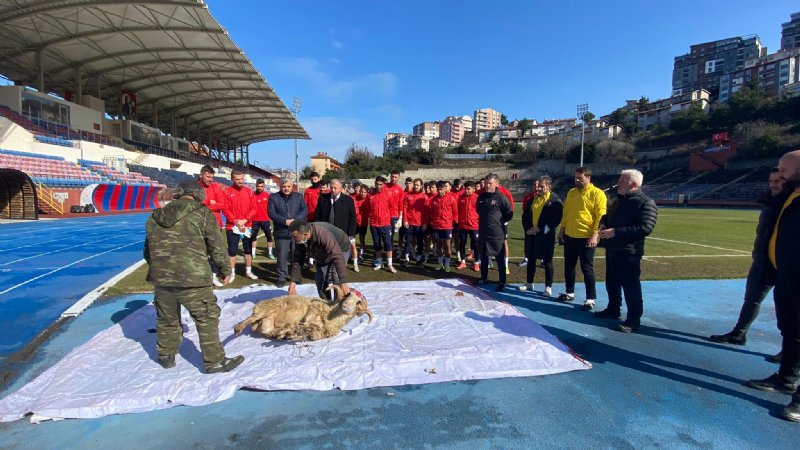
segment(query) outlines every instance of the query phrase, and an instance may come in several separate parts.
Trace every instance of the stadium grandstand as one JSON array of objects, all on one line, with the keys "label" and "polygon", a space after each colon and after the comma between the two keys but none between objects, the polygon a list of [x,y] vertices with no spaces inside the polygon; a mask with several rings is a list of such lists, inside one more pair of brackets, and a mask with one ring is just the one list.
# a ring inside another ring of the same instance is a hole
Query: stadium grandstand
[{"label": "stadium grandstand", "polygon": [[[231,169],[244,170],[248,184],[259,178],[277,182],[276,176],[249,163],[249,144],[272,139],[310,139],[307,133],[255,67],[214,18],[202,1],[179,0],[159,2],[112,2],[0,1],[0,30],[5,44],[0,48],[0,75],[12,83],[0,88],[0,219],[36,219],[39,213],[65,215],[73,211],[109,212],[150,209],[158,191],[197,174],[204,164],[218,169],[217,181],[228,185]],[[109,203],[108,197],[126,199]]]}]

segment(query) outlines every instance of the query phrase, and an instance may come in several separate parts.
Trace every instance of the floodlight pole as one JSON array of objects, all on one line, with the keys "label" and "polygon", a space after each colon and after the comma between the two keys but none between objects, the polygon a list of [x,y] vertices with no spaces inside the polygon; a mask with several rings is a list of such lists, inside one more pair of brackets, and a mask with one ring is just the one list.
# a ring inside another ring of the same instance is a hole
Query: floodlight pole
[{"label": "floodlight pole", "polygon": [[[292,106],[291,111],[295,118],[297,118],[302,107],[302,99],[299,97],[294,97]],[[297,138],[294,139],[295,161],[295,184],[299,187],[299,182],[298,159],[298,143]]]},{"label": "floodlight pole", "polygon": [[581,121],[581,139],[580,162],[580,167],[583,167],[584,163],[584,145],[585,123],[585,116],[588,111],[588,104],[577,104],[577,113],[578,117]]}]

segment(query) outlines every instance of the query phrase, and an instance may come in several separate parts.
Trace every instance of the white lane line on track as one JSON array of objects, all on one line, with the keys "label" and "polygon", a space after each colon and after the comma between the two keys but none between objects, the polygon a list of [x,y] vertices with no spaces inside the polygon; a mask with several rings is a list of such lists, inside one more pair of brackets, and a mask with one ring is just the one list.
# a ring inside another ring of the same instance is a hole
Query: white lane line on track
[{"label": "white lane line on track", "polygon": [[61,314],[61,317],[75,317],[81,313],[106,291],[109,287],[113,286],[141,266],[145,264],[145,260],[142,259],[122,271],[95,289],[84,296],[69,308]]},{"label": "white lane line on track", "polygon": [[5,294],[20,287],[44,277],[90,259],[128,247],[136,244],[141,245],[145,240],[139,240],[141,241],[134,242],[92,255],[73,262],[69,264],[50,271],[13,286],[5,290],[0,291],[0,295]]},{"label": "white lane line on track", "polygon": [[0,264],[0,267],[6,266],[15,263],[26,260],[56,253],[60,252],[74,248],[97,244],[98,243],[110,240],[117,239],[124,236],[128,236],[132,234],[141,234],[136,232],[134,233],[130,233],[122,234],[110,237],[105,239],[95,240],[88,242],[54,250],[49,252],[42,253],[19,259]]},{"label": "white lane line on track", "polygon": [[650,236],[652,237],[648,237],[648,240],[653,240],[662,241],[681,244],[701,247],[714,249],[719,250],[729,251],[747,254],[751,254],[751,251],[740,250],[736,249],[725,248],[701,244],[689,242],[674,240],[661,238],[657,238]]},{"label": "white lane line on track", "polygon": [[[64,236],[54,239],[46,241],[38,241],[30,244],[12,248],[6,249],[0,249],[0,253],[4,253],[15,250],[26,248],[33,247],[52,242],[64,240]],[[81,233],[81,237],[90,238],[95,236],[99,236],[108,232],[104,231],[96,233],[88,234],[87,233],[92,230],[89,230]],[[100,228],[108,228],[106,227],[95,227],[91,229],[94,230]],[[48,232],[51,230],[47,230]]]}]

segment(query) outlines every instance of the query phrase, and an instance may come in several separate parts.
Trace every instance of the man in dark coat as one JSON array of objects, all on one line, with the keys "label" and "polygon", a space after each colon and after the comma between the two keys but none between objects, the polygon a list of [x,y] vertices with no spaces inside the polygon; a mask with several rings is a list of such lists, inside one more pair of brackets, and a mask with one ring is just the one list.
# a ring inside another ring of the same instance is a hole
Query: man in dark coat
[{"label": "man in dark coat", "polygon": [[503,292],[506,282],[505,239],[504,224],[510,221],[513,217],[513,210],[508,199],[498,190],[499,180],[498,175],[490,174],[485,177],[485,191],[478,196],[476,208],[479,216],[479,239],[478,243],[481,262],[481,277],[477,284],[485,284],[488,278],[489,258],[494,256],[498,262],[499,282],[496,291]]},{"label": "man in dark coat", "polygon": [[276,268],[277,272],[276,287],[284,288],[290,262],[290,256],[294,254],[294,243],[291,238],[288,227],[294,220],[305,220],[308,215],[308,210],[302,195],[297,192],[293,192],[294,183],[291,179],[285,178],[281,180],[281,187],[279,192],[270,196],[268,203],[268,212],[274,228],[275,249],[277,254],[277,261]]},{"label": "man in dark coat", "polygon": [[211,269],[208,262],[209,258],[216,263],[225,284],[230,283],[232,271],[226,261],[225,246],[215,215],[202,204],[206,195],[203,188],[194,180],[186,180],[178,186],[169,204],[154,211],[147,222],[143,256],[148,265],[147,280],[154,284],[154,303],[157,315],[156,326],[158,363],[167,370],[176,366],[176,356],[182,340],[181,306],[187,309],[195,323],[203,356],[206,373],[229,372],[245,361],[243,356],[226,357],[219,335],[219,320],[221,311],[211,287]]},{"label": "man in dark coat", "polygon": [[[771,232],[767,227],[770,214],[770,206],[772,198],[780,194],[783,190],[783,182],[777,168],[773,168],[773,170],[769,175],[769,190],[765,192],[757,200],[762,207],[756,229],[756,234],[752,254],[752,262],[747,277],[743,304],[736,324],[731,332],[720,335],[712,335],[708,338],[714,342],[741,345],[746,344],[746,334],[750,326],[758,315],[761,303],[773,287],[772,281],[765,280],[763,276],[764,271],[762,265],[765,260],[761,254],[764,244],[769,237]],[[780,354],[771,357],[777,362]]]},{"label": "man in dark coat", "polygon": [[[320,298],[326,298],[325,292],[331,283],[340,284],[344,295],[349,294],[349,288],[347,284],[346,264],[350,254],[350,240],[345,233],[333,225],[323,222],[308,223],[304,221],[294,221],[289,228],[292,238],[295,243],[297,253],[304,251],[310,258],[314,258],[316,267],[315,276],[315,281]],[[288,291],[289,294],[297,294],[296,285],[301,283],[301,256],[296,254],[291,269],[291,280]]]},{"label": "man in dark coat", "polygon": [[552,179],[546,175],[539,178],[535,186],[535,195],[523,203],[522,224],[525,235],[525,255],[528,261],[526,268],[526,284],[519,289],[533,291],[533,284],[536,268],[536,260],[541,259],[545,272],[545,287],[542,293],[548,297],[552,295],[553,273],[553,266],[552,262],[556,240],[556,230],[562,218],[563,210],[563,204],[559,196],[552,191]]},{"label": "man in dark coat", "polygon": [[656,224],[658,211],[654,201],[642,192],[643,175],[639,170],[629,169],[621,172],[617,185],[617,196],[600,222],[599,235],[606,250],[606,288],[609,300],[608,307],[602,311],[595,312],[595,317],[619,319],[623,292],[628,313],[626,320],[618,326],[617,330],[628,333],[635,332],[639,327],[643,309],[643,302],[640,278],[641,264],[646,236],[650,235]]},{"label": "man in dark coat", "polygon": [[350,238],[354,238],[356,233],[356,213],[353,199],[349,196],[343,194],[342,182],[334,178],[330,183],[330,192],[319,196],[315,213],[316,222],[326,222],[332,224],[341,230]]},{"label": "man in dark coat", "polygon": [[800,422],[800,388],[796,388],[800,366],[800,257],[800,178],[800,150],[795,150],[784,155],[778,162],[779,173],[784,182],[784,192],[774,198],[767,230],[769,236],[763,248],[765,257],[764,268],[767,280],[774,280],[774,296],[778,326],[782,336],[782,357],[778,372],[765,379],[749,380],[746,385],[753,388],[766,391],[793,394],[791,402],[782,410],[782,417],[791,421]]}]

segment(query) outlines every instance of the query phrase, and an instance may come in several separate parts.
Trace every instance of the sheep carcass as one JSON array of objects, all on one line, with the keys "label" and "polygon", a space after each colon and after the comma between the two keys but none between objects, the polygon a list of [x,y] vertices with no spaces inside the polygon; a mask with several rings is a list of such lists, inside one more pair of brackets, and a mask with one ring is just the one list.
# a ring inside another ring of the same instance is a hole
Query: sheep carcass
[{"label": "sheep carcass", "polygon": [[271,339],[311,341],[332,337],[337,334],[346,323],[355,316],[368,315],[370,324],[372,320],[372,314],[369,310],[367,300],[359,297],[353,292],[342,298],[340,287],[335,287],[341,299],[332,306],[322,300],[296,295],[288,295],[260,302],[254,306],[252,315],[235,326],[234,330],[238,336],[250,324],[253,331]]}]

